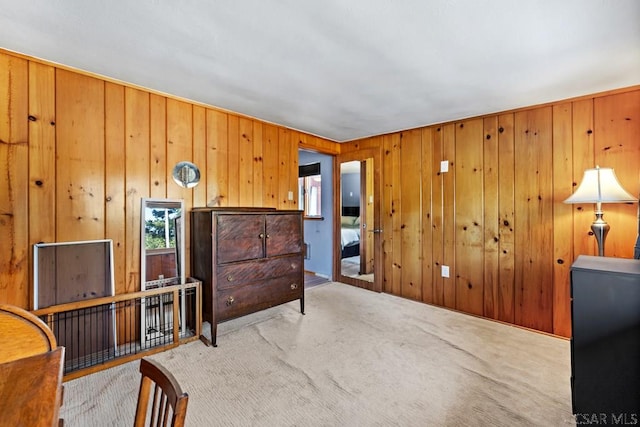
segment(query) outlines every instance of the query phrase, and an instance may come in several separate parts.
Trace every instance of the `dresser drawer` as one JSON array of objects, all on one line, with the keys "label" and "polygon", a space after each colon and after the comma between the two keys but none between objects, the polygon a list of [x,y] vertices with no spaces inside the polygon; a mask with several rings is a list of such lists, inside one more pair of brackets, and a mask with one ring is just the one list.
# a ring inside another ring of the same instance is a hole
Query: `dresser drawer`
[{"label": "dresser drawer", "polygon": [[299,273],[294,273],[278,278],[271,278],[258,282],[254,282],[245,286],[218,290],[217,295],[217,305],[216,303],[218,321],[226,320],[271,307],[287,302],[301,298],[304,290],[303,276]]},{"label": "dresser drawer", "polygon": [[216,276],[216,282],[218,290],[243,286],[249,282],[257,282],[272,278],[278,278],[296,273],[301,274],[303,270],[303,259],[300,255],[279,258],[259,260],[247,262],[221,265],[217,267]]}]

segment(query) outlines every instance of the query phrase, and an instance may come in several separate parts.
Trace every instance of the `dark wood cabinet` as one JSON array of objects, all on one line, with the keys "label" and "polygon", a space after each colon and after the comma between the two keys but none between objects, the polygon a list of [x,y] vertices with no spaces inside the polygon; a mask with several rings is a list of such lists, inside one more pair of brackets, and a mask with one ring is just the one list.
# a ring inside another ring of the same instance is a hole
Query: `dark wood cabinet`
[{"label": "dark wood cabinet", "polygon": [[300,312],[304,314],[303,220],[301,211],[247,208],[194,208],[191,213],[191,274],[203,282],[203,319],[211,323],[211,343],[216,346],[217,324],[224,321],[291,301],[300,299]]},{"label": "dark wood cabinet", "polygon": [[640,414],[640,260],[590,256],[580,255],[571,267],[572,327],[571,354],[572,375],[571,379],[573,411],[579,424],[591,423],[596,419],[600,425],[638,424]]}]

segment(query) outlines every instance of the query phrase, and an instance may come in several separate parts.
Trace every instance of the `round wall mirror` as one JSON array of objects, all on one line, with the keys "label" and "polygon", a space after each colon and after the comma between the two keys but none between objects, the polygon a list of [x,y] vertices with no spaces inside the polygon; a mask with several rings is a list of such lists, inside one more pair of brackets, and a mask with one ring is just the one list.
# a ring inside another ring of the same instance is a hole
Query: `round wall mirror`
[{"label": "round wall mirror", "polygon": [[180,186],[184,188],[192,188],[196,186],[199,182],[200,178],[200,173],[198,167],[194,164],[187,161],[183,161],[176,164],[173,170],[172,175],[175,182]]}]

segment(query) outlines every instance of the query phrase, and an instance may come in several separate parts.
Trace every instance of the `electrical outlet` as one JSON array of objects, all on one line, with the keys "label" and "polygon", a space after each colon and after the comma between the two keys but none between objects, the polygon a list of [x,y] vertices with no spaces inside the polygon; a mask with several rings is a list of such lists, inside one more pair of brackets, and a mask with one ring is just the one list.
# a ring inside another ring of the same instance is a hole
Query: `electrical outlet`
[{"label": "electrical outlet", "polygon": [[288,194],[288,199],[289,201],[293,201],[294,199],[293,195],[293,191],[289,191]]},{"label": "electrical outlet", "polygon": [[449,266],[447,266],[443,265],[442,267],[441,265],[441,276],[445,278],[449,278]]},{"label": "electrical outlet", "polygon": [[446,160],[442,161],[441,160],[440,168],[440,172],[443,173],[448,172],[449,168],[449,162]]}]

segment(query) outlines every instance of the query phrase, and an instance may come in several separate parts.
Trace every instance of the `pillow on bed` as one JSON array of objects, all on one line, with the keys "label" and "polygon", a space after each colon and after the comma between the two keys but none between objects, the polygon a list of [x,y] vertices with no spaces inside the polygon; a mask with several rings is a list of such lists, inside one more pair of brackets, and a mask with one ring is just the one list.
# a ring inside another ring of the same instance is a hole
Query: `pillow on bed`
[{"label": "pillow on bed", "polygon": [[353,227],[355,222],[355,220],[359,217],[345,216],[341,216],[341,226],[346,227]]}]

